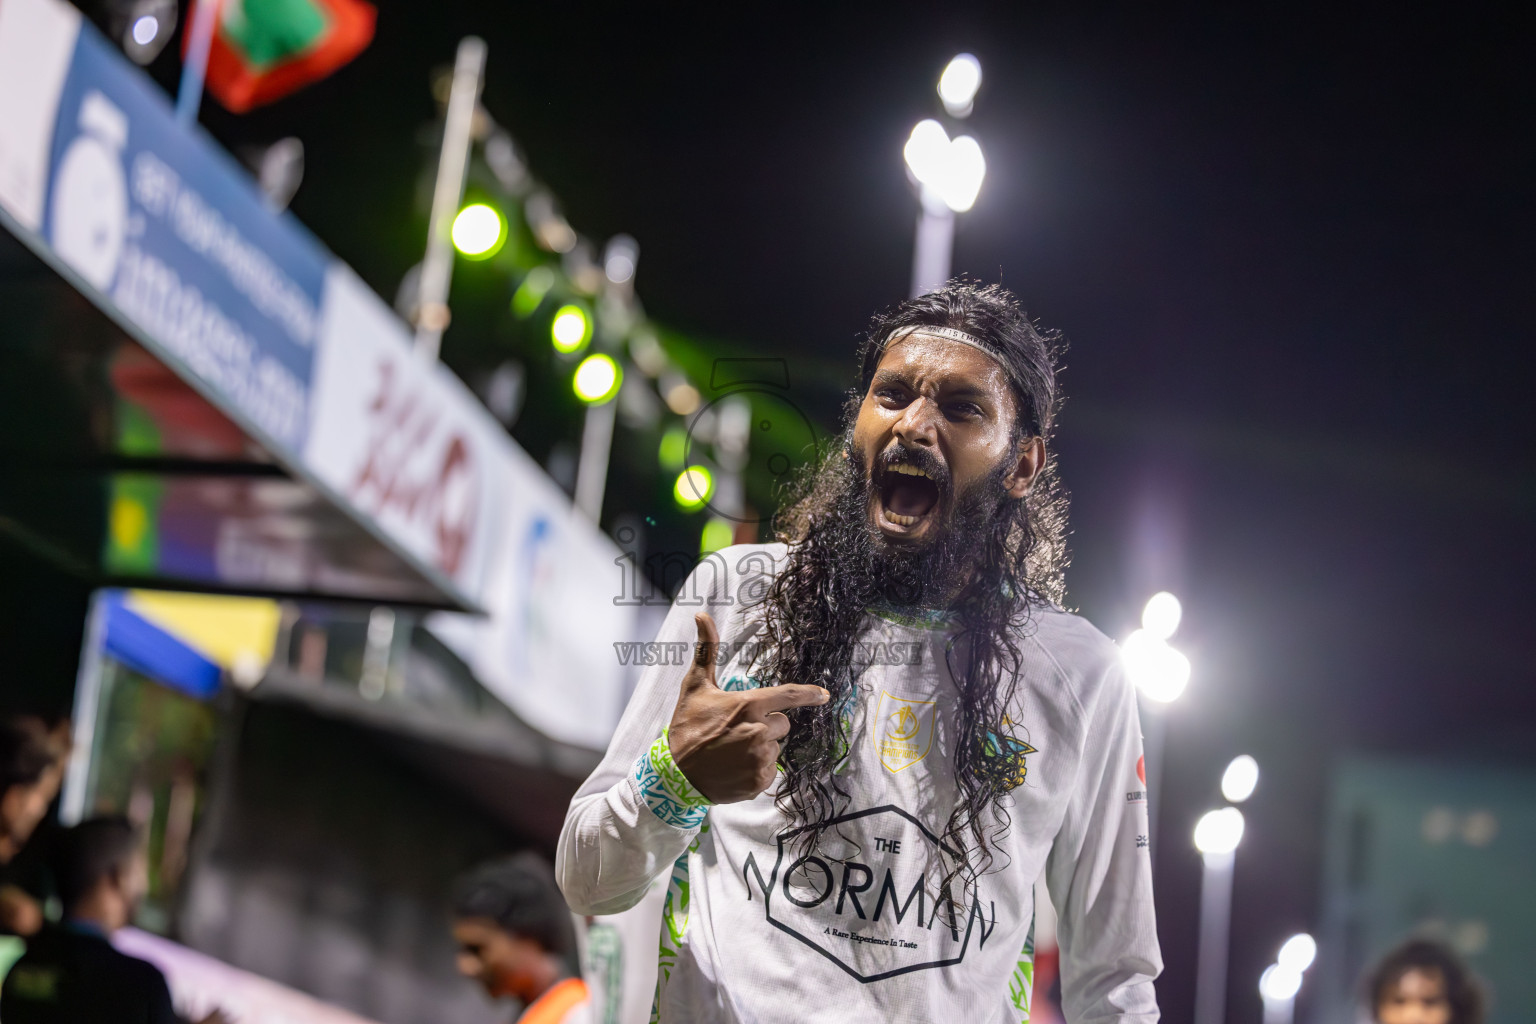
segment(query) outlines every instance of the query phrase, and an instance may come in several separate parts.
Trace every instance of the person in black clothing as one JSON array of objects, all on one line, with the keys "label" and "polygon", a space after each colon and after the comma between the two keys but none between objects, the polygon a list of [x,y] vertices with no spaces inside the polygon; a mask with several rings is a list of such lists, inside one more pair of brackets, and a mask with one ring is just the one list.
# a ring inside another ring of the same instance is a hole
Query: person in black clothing
[{"label": "person in black clothing", "polygon": [[[108,940],[111,934],[128,923],[146,887],[145,863],[137,830],[123,818],[95,818],[60,832],[53,853],[53,870],[65,917],[59,926],[47,926],[28,943],[28,951],[14,966],[0,989],[0,1019],[7,1024],[179,1024],[164,975],[153,965],[117,951]],[[200,1024],[221,1024],[223,1017],[216,1011]]]}]

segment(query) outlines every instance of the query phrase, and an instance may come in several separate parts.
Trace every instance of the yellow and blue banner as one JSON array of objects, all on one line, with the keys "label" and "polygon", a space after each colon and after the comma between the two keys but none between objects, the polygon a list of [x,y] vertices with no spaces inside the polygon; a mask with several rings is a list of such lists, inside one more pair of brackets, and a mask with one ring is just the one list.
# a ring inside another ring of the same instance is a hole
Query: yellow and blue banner
[{"label": "yellow and blue banner", "polygon": [[226,671],[257,678],[271,661],[281,614],[276,602],[263,599],[171,592],[132,590],[105,593],[106,621],[103,644],[105,654],[133,670],[197,699],[208,699],[218,691]]}]

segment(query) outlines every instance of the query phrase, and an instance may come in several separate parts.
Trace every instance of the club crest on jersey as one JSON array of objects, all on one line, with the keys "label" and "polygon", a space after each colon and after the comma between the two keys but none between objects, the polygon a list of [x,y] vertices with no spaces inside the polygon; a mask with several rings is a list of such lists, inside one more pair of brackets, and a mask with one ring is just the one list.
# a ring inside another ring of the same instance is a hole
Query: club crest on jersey
[{"label": "club crest on jersey", "polygon": [[904,698],[882,691],[872,721],[872,741],[882,764],[893,773],[899,772],[922,760],[929,752],[933,740],[935,701],[921,701]]}]

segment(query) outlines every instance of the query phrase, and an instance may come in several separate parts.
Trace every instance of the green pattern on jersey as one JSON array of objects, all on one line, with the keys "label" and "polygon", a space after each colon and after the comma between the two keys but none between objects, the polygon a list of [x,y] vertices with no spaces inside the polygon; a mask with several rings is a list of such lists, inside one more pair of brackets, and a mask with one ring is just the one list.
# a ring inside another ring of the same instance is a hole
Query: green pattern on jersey
[{"label": "green pattern on jersey", "polygon": [[662,994],[680,954],[689,919],[690,891],[688,857],[699,848],[702,837],[709,832],[710,826],[707,817],[688,849],[675,861],[669,880],[662,913],[658,957],[657,982],[650,1019],[651,1024],[658,1024]]},{"label": "green pattern on jersey", "polygon": [[1029,1024],[1033,984],[1034,964],[1034,922],[1032,918],[1029,931],[1010,980],[1009,993],[1012,1006],[1021,1013],[1018,1024]]}]

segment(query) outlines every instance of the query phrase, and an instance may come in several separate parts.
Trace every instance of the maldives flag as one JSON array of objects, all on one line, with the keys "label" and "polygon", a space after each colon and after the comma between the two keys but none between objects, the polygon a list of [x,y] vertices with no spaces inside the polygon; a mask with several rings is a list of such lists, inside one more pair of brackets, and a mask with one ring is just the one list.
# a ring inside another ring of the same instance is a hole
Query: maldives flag
[{"label": "maldives flag", "polygon": [[363,51],[373,38],[377,9],[362,0],[197,0],[184,24],[183,58],[189,45],[199,5],[209,2],[218,3],[218,22],[210,51],[205,86],[230,111],[240,113],[276,100],[328,75]]}]

